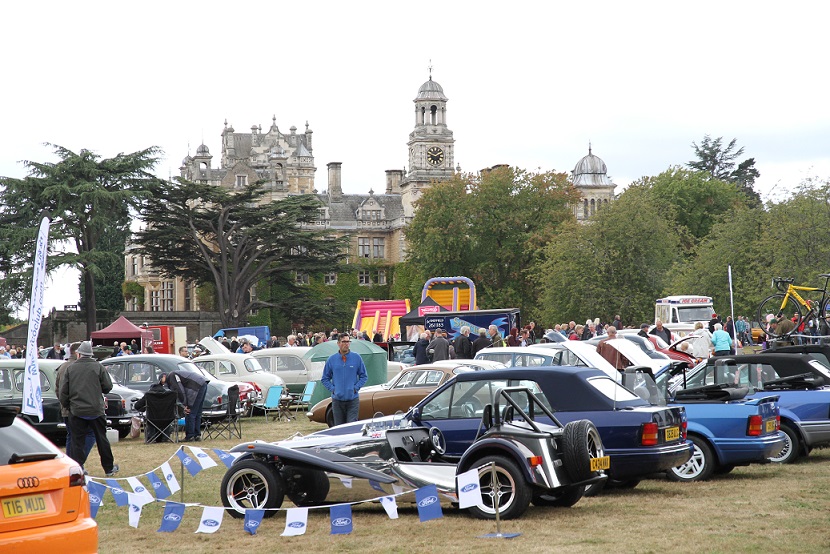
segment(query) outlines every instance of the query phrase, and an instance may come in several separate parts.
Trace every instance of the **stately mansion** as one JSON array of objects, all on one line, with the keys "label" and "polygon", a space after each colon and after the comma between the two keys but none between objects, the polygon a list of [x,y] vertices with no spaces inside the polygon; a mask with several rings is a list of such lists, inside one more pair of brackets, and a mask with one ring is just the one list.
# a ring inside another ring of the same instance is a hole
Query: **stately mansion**
[{"label": "stately mansion", "polygon": [[[349,262],[372,268],[358,271],[358,285],[385,285],[389,276],[386,269],[405,260],[407,249],[404,231],[414,214],[414,206],[423,189],[433,182],[449,179],[458,169],[455,162],[453,133],[447,125],[447,99],[441,86],[431,77],[420,87],[414,100],[414,129],[409,133],[407,170],[386,170],[385,186],[376,191],[370,188],[366,194],[344,194],[341,184],[342,163],[328,162],[326,191],[319,192],[315,179],[316,167],[313,152],[313,133],[307,122],[302,132],[292,125],[287,132],[280,131],[275,116],[265,133],[260,125],[251,126],[250,132],[238,132],[226,121],[221,136],[221,156],[217,167],[207,145],[198,146],[195,156],[186,155],[180,168],[180,176],[188,180],[232,188],[258,181],[265,183],[264,202],[282,199],[290,195],[314,194],[321,200],[320,217],[316,224],[337,235],[350,237]],[[134,254],[129,246],[125,255],[126,281],[135,281],[145,288],[144,303],[135,297],[127,301],[126,310],[163,311],[190,311],[199,309],[193,284],[159,277],[152,269],[150,261]],[[573,172],[573,182],[582,194],[582,204],[573,207],[577,220],[585,221],[603,205],[613,200],[615,184],[608,178],[606,164],[592,153],[590,145],[588,154],[577,163]],[[335,284],[338,276],[334,273],[324,276],[324,284]],[[297,275],[298,284],[307,282],[309,275]]]}]

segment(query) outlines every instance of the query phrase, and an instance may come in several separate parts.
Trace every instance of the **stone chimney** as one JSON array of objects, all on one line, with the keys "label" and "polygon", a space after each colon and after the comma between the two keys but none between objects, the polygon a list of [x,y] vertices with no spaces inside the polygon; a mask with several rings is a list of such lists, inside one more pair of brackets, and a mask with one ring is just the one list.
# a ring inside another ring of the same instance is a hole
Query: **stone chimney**
[{"label": "stone chimney", "polygon": [[328,194],[331,201],[342,201],[341,170],[342,162],[331,162],[327,164],[328,172]]},{"label": "stone chimney", "polygon": [[403,178],[403,170],[386,170],[386,194],[401,194],[401,189],[400,185]]}]

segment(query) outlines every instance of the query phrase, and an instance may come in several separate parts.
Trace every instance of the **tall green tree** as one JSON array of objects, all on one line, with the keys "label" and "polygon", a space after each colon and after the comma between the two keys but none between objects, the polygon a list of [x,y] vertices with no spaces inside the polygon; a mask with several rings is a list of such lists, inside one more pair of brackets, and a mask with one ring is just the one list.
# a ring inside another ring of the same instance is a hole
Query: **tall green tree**
[{"label": "tall green tree", "polygon": [[407,230],[410,254],[408,260],[416,273],[428,276],[467,276],[476,283],[479,308],[521,307],[527,317],[533,317],[538,305],[538,276],[532,270],[543,249],[554,237],[557,229],[565,222],[573,220],[572,207],[580,196],[564,173],[547,172],[539,173],[504,166],[475,175],[457,175],[448,181],[434,184],[426,190],[418,201],[416,214]]},{"label": "tall green tree", "polygon": [[[101,236],[97,248],[100,255],[99,265],[102,272],[93,276],[96,299],[96,309],[108,311],[111,315],[124,310],[124,296],[122,288],[124,275],[124,253],[127,241],[130,237],[129,220],[116,222],[105,230]],[[83,307],[88,305],[84,289],[80,287],[80,302]]]},{"label": "tall green tree", "polygon": [[596,214],[589,223],[583,225],[572,223],[565,226],[559,236],[546,247],[545,258],[534,268],[541,291],[542,319],[550,323],[599,317],[606,322],[619,313],[626,324],[652,320],[655,301],[666,287],[668,270],[681,258],[681,233],[671,216],[667,217],[665,207],[643,184],[630,187],[613,203]]},{"label": "tall green tree", "polygon": [[105,263],[113,257],[100,249],[100,241],[113,227],[126,229],[131,210],[147,193],[148,186],[157,180],[150,172],[156,164],[161,151],[155,147],[106,159],[86,149],[76,153],[58,145],[51,145],[59,161],[55,162],[24,161],[30,175],[22,179],[0,178],[3,202],[0,208],[0,272],[3,276],[2,284],[8,297],[20,305],[26,301],[30,287],[34,248],[41,214],[45,213],[51,217],[49,254],[47,260],[48,272],[64,265],[80,269],[88,333],[96,330],[96,278],[117,283],[123,281],[123,263],[119,265],[118,274],[110,275]]},{"label": "tall green tree", "polygon": [[760,197],[753,187],[756,179],[761,176],[755,165],[755,158],[748,158],[737,164],[737,159],[745,152],[743,147],[738,148],[734,137],[727,145],[723,145],[723,136],[713,139],[706,134],[700,144],[692,143],[696,158],[686,163],[690,168],[708,173],[712,178],[737,184],[752,203],[753,207],[760,207],[761,203]]},{"label": "tall green tree", "polygon": [[683,226],[693,240],[698,241],[707,235],[718,217],[746,204],[746,199],[736,184],[712,177],[702,171],[692,171],[678,167],[672,167],[656,176],[642,178],[634,183],[638,185],[644,185],[657,200],[664,204],[678,224]]},{"label": "tall green tree", "polygon": [[178,180],[158,184],[152,188],[152,200],[144,203],[140,211],[146,227],[134,236],[138,251],[152,259],[153,268],[163,276],[170,278],[177,277],[198,283],[211,283],[216,287],[217,307],[224,327],[236,327],[245,322],[250,311],[261,308],[284,307],[276,300],[252,297],[249,293],[252,286],[263,280],[279,284],[284,290],[281,298],[296,298],[303,295],[302,287],[295,286],[295,275],[335,271],[344,251],[345,240],[330,238],[325,230],[302,226],[319,220],[320,201],[313,195],[292,196],[280,201],[261,203],[265,188],[258,182],[239,189]]}]

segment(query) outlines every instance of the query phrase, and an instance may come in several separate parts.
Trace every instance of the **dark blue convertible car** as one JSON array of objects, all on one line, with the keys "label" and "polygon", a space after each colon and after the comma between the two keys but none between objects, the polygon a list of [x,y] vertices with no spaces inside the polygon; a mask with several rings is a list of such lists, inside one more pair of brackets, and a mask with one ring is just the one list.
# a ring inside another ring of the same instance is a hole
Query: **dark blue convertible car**
[{"label": "dark blue convertible car", "polygon": [[[610,458],[609,479],[617,486],[635,486],[643,476],[657,472],[662,472],[685,463],[691,457],[691,446],[686,440],[686,416],[683,408],[653,406],[607,376],[604,372],[592,368],[557,366],[542,368],[514,368],[502,370],[487,370],[485,380],[480,372],[458,375],[421,401],[404,416],[418,426],[439,428],[446,439],[445,458],[460,458],[479,434],[484,406],[492,404],[497,390],[510,386],[527,387],[549,406],[562,423],[585,419],[590,420],[598,428],[606,453]],[[338,434],[353,433],[368,422],[364,421],[333,427],[316,434]],[[374,418],[374,424],[380,423],[383,418]]]}]

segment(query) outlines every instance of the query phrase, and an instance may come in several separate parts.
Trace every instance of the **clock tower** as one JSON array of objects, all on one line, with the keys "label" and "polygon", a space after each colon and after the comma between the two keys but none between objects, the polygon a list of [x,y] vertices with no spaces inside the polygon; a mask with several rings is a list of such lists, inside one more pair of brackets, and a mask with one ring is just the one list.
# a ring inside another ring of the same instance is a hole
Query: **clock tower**
[{"label": "clock tower", "polygon": [[408,144],[408,171],[401,185],[405,215],[410,218],[414,215],[413,202],[417,199],[420,189],[434,181],[448,180],[455,172],[453,133],[447,127],[446,105],[448,100],[441,86],[430,78],[421,86],[415,99],[415,128],[410,134]]}]

